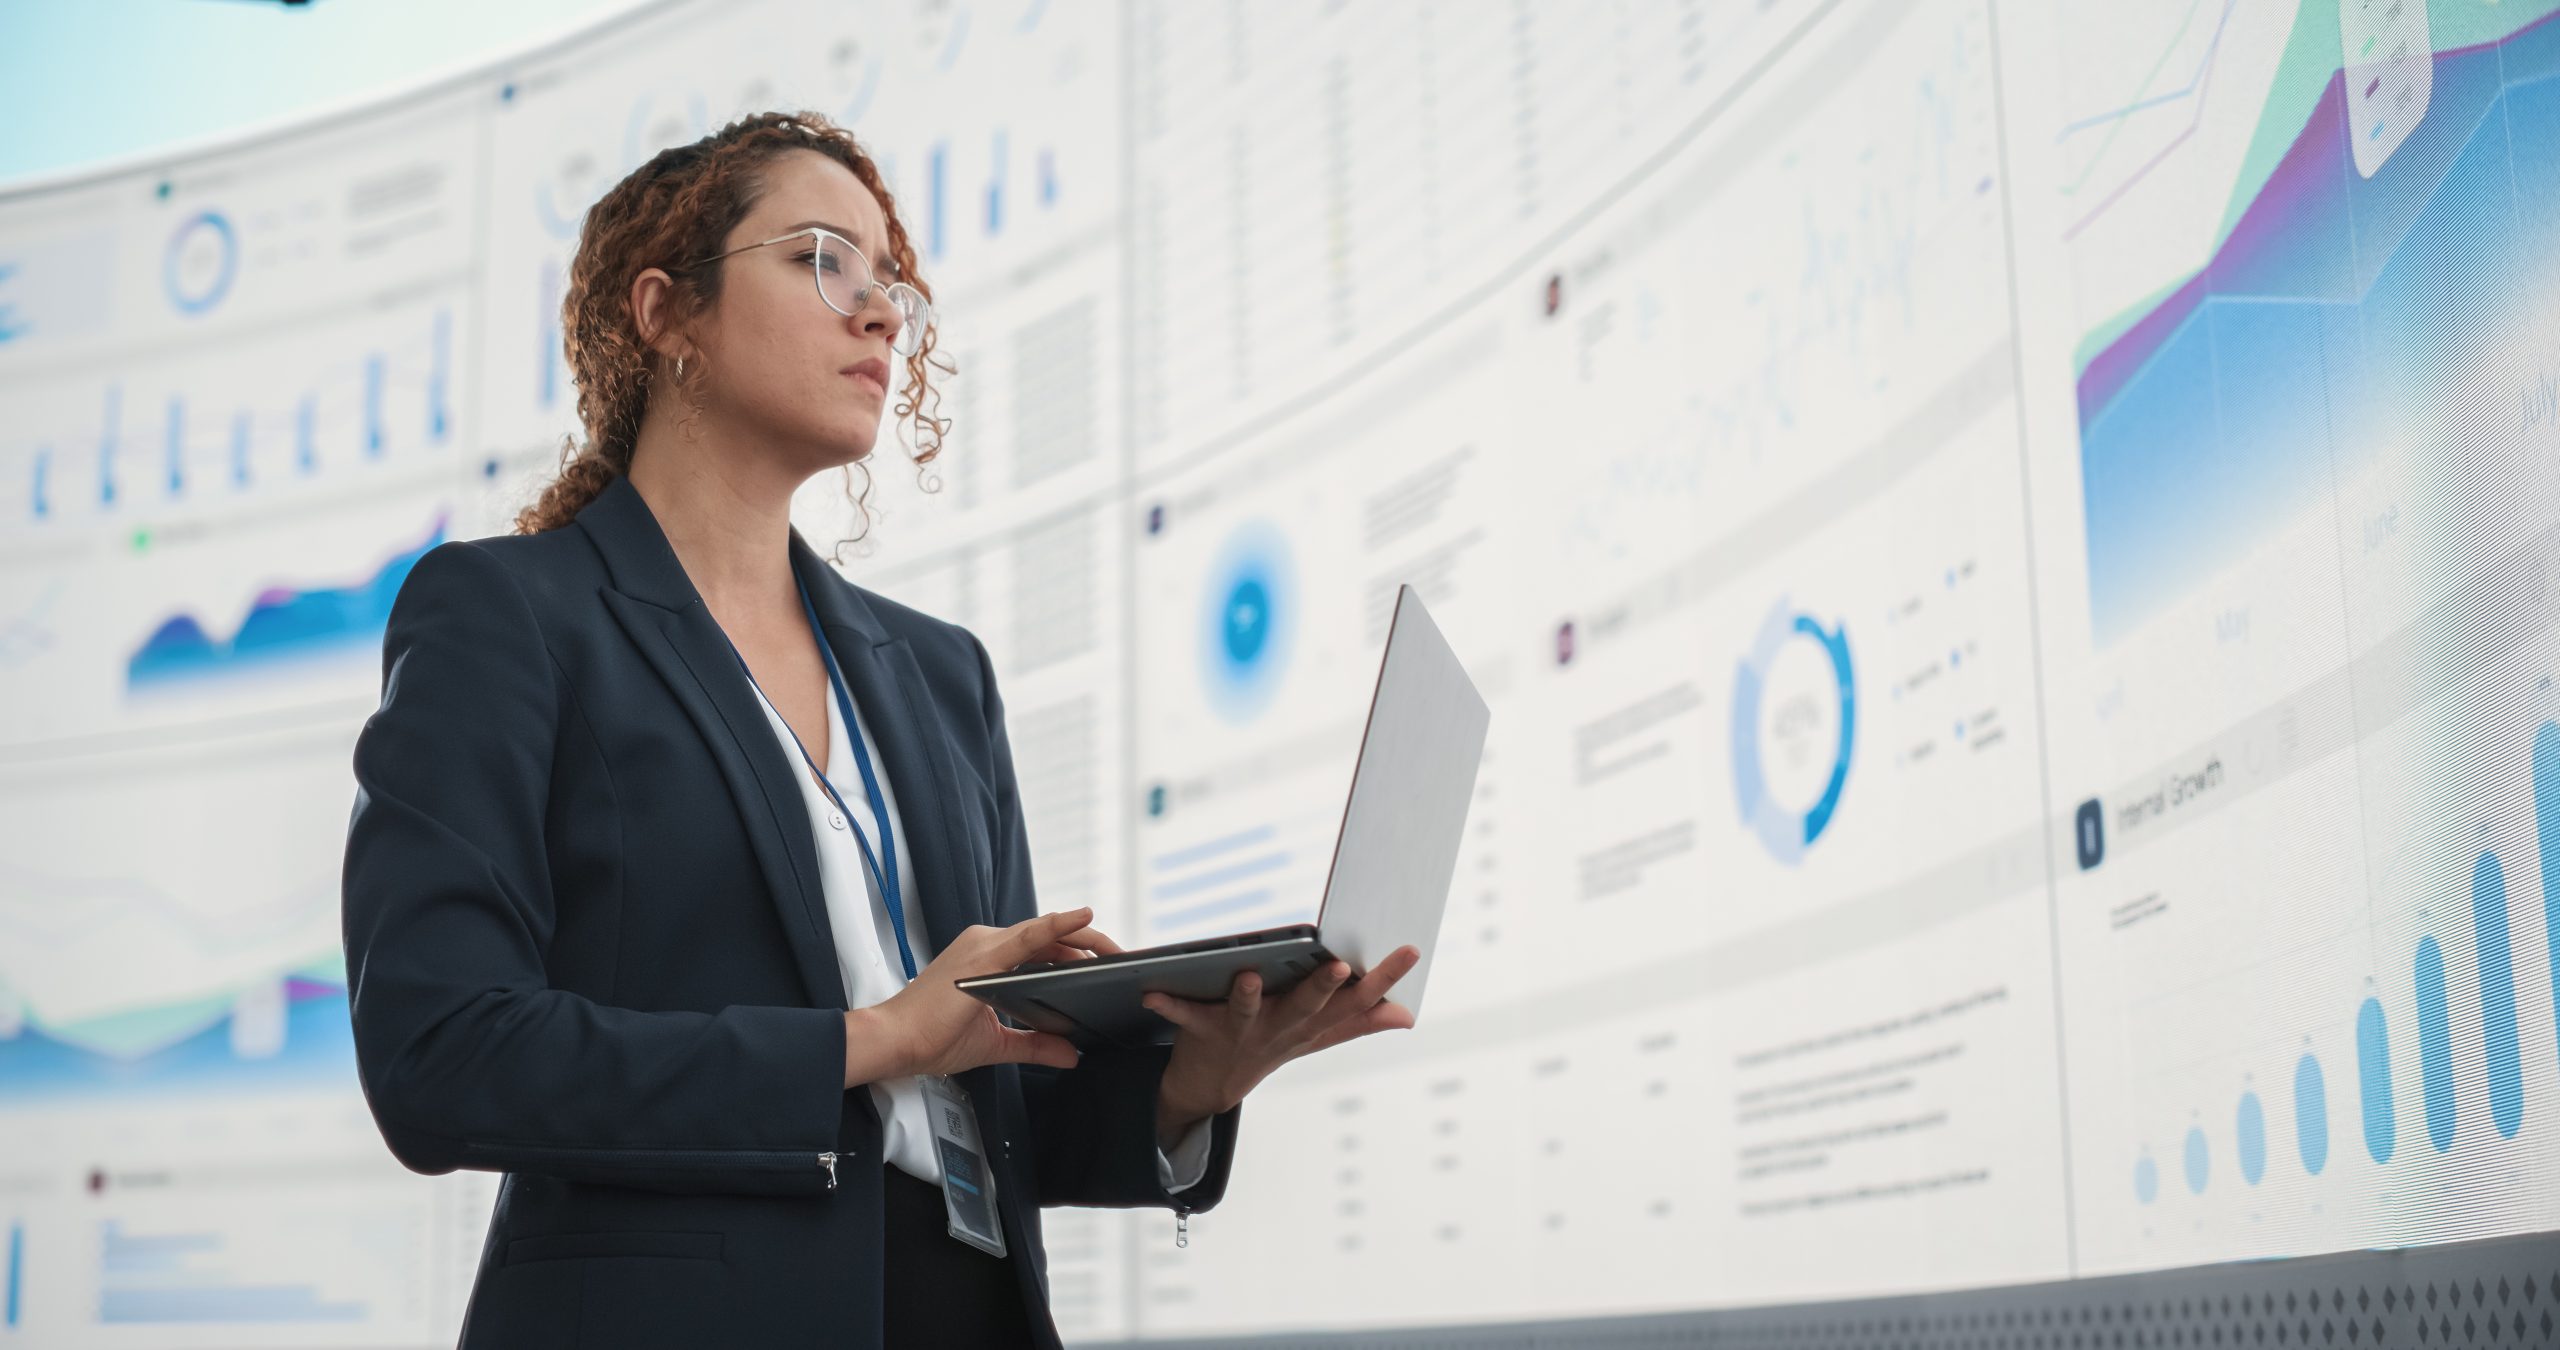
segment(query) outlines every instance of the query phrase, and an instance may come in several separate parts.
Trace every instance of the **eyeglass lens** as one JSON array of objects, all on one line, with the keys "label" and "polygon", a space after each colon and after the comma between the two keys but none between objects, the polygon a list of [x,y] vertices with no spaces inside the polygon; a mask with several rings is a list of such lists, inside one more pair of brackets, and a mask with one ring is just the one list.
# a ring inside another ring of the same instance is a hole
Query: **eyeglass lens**
[{"label": "eyeglass lens", "polygon": [[[858,313],[876,279],[862,254],[833,237],[812,234],[807,240],[807,254],[815,270],[822,297],[830,306],[847,315]],[[900,281],[886,286],[886,298],[899,310],[901,320],[892,345],[899,354],[911,354],[919,348],[930,317],[930,306],[914,288]]]}]

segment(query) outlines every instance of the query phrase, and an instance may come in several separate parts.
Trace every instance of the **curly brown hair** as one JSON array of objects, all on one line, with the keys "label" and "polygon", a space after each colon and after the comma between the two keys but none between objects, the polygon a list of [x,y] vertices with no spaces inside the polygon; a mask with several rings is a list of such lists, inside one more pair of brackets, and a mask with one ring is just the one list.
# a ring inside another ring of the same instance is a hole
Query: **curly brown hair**
[{"label": "curly brown hair", "polygon": [[[652,387],[671,383],[689,403],[704,364],[697,359],[682,380],[641,338],[628,299],[635,276],[652,266],[666,267],[675,277],[667,301],[666,324],[676,325],[716,304],[721,288],[720,268],[678,269],[667,261],[713,255],[766,192],[765,167],[790,150],[813,150],[841,163],[876,196],[886,218],[889,250],[901,275],[930,301],[932,288],[917,268],[914,250],[878,166],[851,134],[818,112],[772,112],[744,117],[690,144],[666,148],[603,194],[584,217],[561,314],[566,358],[578,388],[578,409],[588,443],[564,437],[560,473],[514,521],[517,533],[530,534],[563,526],[630,465]],[[912,422],[919,436],[909,455],[920,471],[940,453],[950,420],[924,411],[926,395],[938,411],[941,397],[927,378],[928,364],[952,374],[950,362],[933,362],[936,330],[929,325],[917,351],[906,358],[908,380],[893,413]],[[866,456],[857,493],[848,472],[847,495],[861,523],[854,539],[868,534],[871,479]]]}]

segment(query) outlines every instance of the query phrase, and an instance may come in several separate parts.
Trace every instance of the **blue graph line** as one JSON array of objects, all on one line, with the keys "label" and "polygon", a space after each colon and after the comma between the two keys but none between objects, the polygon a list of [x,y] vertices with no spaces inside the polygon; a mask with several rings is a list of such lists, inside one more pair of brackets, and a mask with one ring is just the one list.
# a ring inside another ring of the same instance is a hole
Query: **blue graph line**
[{"label": "blue graph line", "polygon": [[2136,113],[2191,97],[2201,88],[2205,73],[2210,67],[2236,0],[2227,0],[2222,15],[2208,46],[2185,85],[2179,89],[2139,100],[2131,104],[2066,124],[2057,135],[2057,143],[2078,132],[2122,120]]},{"label": "blue graph line", "polygon": [[1160,871],[1185,866],[1233,849],[1241,848],[1271,838],[1275,827],[1262,825],[1233,834],[1191,845],[1159,855],[1151,861],[1151,868]]},{"label": "blue graph line", "polygon": [[1289,854],[1283,852],[1264,855],[1174,881],[1152,887],[1153,898],[1160,900],[1172,899],[1223,886],[1236,881],[1277,870],[1289,862]]},{"label": "blue graph line", "polygon": [[1181,927],[1211,918],[1252,908],[1269,901],[1275,893],[1267,887],[1199,904],[1159,916],[1152,926],[1160,931]]}]

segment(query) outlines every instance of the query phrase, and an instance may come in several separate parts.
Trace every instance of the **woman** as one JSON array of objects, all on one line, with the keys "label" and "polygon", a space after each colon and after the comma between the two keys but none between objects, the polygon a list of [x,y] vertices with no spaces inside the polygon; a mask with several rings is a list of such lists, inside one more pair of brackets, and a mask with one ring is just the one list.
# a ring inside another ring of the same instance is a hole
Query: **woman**
[{"label": "woman", "polygon": [[[1030,961],[1118,951],[1083,909],[1039,914],[1002,711],[986,651],[973,635],[846,583],[788,524],[792,493],[813,474],[865,460],[876,441],[892,355],[904,357],[909,396],[924,390],[931,312],[907,237],[873,162],[844,131],[804,113],[759,115],[655,157],[587,214],[563,314],[589,443],[508,536],[438,546],[406,578],[385,635],[383,700],[358,741],[342,907],[361,1083],[389,1148],[412,1170],[506,1172],[461,1337],[465,1347],[1052,1345],[1040,1205],[1212,1207],[1224,1191],[1243,1095],[1286,1060],[1412,1019],[1385,995],[1416,958],[1406,947],[1355,982],[1340,962],[1266,1005],[1245,976],[1222,1006],[1151,998],[1177,1030],[1170,1048],[1093,1050],[1004,1024],[952,981]],[[986,1251],[952,1236],[944,1178],[957,1205],[994,1190]],[[975,1121],[978,1157],[945,1151],[941,1082]]]}]

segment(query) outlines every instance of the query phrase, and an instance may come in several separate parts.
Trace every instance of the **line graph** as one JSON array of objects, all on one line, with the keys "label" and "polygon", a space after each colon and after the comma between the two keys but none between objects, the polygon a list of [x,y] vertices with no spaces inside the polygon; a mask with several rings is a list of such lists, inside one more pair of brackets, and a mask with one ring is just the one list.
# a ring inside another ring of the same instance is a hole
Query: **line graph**
[{"label": "line graph", "polygon": [[2380,408],[2444,406],[2455,390],[2490,381],[2506,326],[2531,307],[2560,303],[2560,296],[2530,293],[2543,274],[2532,262],[2560,250],[2560,221],[2534,204],[2533,148],[2560,134],[2560,27],[2548,13],[2501,40],[2436,55],[2432,109],[2374,177],[2357,172],[2346,73],[2333,65],[2323,95],[2206,266],[2147,308],[2086,358],[2077,382],[2093,637],[2102,648],[2253,544],[2268,523],[2288,519],[2384,449],[2375,425]]},{"label": "line graph", "polygon": [[2112,119],[2115,128],[2078,178],[2062,189],[2065,196],[2076,194],[2095,172],[2120,131],[2134,112],[2193,96],[2195,107],[2187,124],[2110,190],[2100,201],[2066,227],[2063,236],[2066,242],[2075,238],[2192,138],[2202,124],[2214,63],[2237,0],[2226,0],[2207,50],[2187,88],[2106,116]]},{"label": "line graph", "polygon": [[[2144,94],[2173,57],[2202,5],[2202,0],[2192,0],[2168,46],[2139,83],[2133,103],[2067,122],[2056,135],[2057,141],[2067,141],[2080,132],[2103,126],[2113,128],[2108,138],[2092,156],[2092,162],[2084,168],[2082,177],[2062,190],[2070,196],[2094,169],[2098,160],[2119,133],[2123,123],[2134,114],[2177,101],[2196,91],[2211,60],[2210,49],[2184,86],[2155,96]],[[2231,9],[2227,2],[2221,15],[2226,23]]]}]

